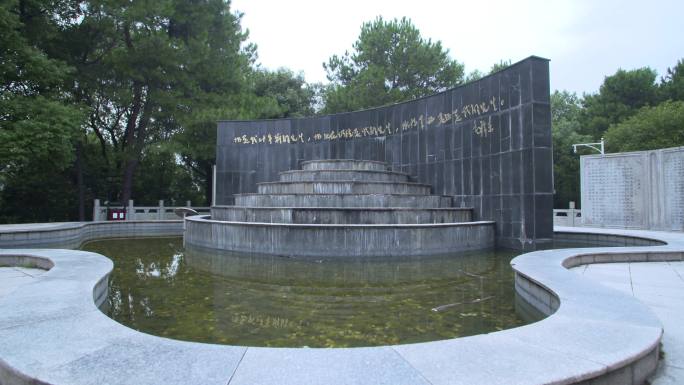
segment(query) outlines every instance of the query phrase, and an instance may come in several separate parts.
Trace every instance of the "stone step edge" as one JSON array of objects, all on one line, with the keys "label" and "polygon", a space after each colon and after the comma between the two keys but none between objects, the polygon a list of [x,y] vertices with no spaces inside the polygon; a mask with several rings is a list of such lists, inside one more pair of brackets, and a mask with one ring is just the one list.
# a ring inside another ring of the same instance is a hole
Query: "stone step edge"
[{"label": "stone step edge", "polygon": [[303,161],[299,164],[302,165],[313,163],[332,163],[347,162],[366,163],[370,163],[379,164],[383,165],[388,166],[387,162],[372,160],[345,159],[314,159],[316,160],[311,160]]},{"label": "stone step edge", "polygon": [[387,170],[374,170],[352,169],[318,169],[314,170],[290,170],[284,171],[277,173],[280,175],[286,174],[303,173],[331,172],[337,173],[348,172],[368,173],[389,174],[399,175],[406,176],[410,178],[412,175],[403,172]]},{"label": "stone step edge", "polygon": [[253,226],[272,227],[312,228],[324,228],[328,229],[333,228],[397,228],[401,229],[410,228],[449,227],[459,227],[489,225],[495,225],[496,221],[478,221],[462,222],[440,223],[399,224],[306,224],[284,223],[254,222],[228,221],[216,220],[210,219],[210,215],[199,215],[195,216],[186,217],[186,220],[206,222],[227,225]]},{"label": "stone step edge", "polygon": [[429,208],[396,207],[331,207],[327,206],[317,207],[308,206],[304,207],[290,206],[243,206],[221,205],[219,206],[214,206],[211,208],[222,209],[256,210],[270,210],[275,209],[280,210],[284,209],[301,210],[307,210],[312,211],[316,210],[323,211],[331,211],[335,210],[342,211],[472,211],[473,207],[451,207]]},{"label": "stone step edge", "polygon": [[361,184],[384,185],[390,184],[407,185],[430,188],[433,186],[429,184],[411,182],[389,181],[372,181],[350,180],[316,180],[314,181],[282,181],[262,182],[256,183],[257,186],[266,185],[274,185],[297,184],[305,184],[320,183],[324,184],[343,183]]},{"label": "stone step edge", "polygon": [[420,194],[413,194],[381,193],[243,193],[239,194],[234,194],[233,197],[242,196],[307,196],[311,195],[316,196],[396,196],[407,197],[407,196],[419,198],[430,197],[451,198],[454,196],[448,195]]}]

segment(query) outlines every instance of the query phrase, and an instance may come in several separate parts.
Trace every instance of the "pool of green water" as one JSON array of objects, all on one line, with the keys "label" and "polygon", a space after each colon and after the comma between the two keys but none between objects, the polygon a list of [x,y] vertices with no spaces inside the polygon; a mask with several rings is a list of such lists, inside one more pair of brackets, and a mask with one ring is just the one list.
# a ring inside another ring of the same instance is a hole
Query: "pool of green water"
[{"label": "pool of green water", "polygon": [[423,342],[491,332],[521,325],[526,322],[516,313],[513,273],[509,261],[519,253],[512,251],[492,251],[437,257],[341,261],[221,254],[183,249],[181,238],[151,238],[94,241],[81,248],[102,254],[114,260],[114,270],[110,278],[109,297],[103,309],[111,318],[127,326],[150,334],[191,341],[249,346],[296,347],[352,347]]}]

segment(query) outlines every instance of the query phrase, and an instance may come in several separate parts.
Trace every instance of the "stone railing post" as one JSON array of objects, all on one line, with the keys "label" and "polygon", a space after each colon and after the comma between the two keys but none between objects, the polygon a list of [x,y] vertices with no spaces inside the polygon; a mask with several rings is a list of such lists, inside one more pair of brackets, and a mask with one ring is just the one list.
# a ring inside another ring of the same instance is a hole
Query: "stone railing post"
[{"label": "stone railing post", "polygon": [[159,205],[157,213],[158,214],[157,217],[158,220],[162,220],[165,219],[165,213],[164,204],[164,200],[159,200]]},{"label": "stone railing post", "polygon": [[575,222],[576,216],[575,203],[574,201],[570,201],[569,204],[569,209],[568,214],[569,220],[569,224],[571,227],[575,227],[576,226]]},{"label": "stone railing post", "polygon": [[128,202],[128,206],[126,210],[126,220],[135,220],[135,217],[134,219],[135,213],[134,202],[133,200],[129,200]]},{"label": "stone railing post", "polygon": [[100,200],[98,199],[94,199],[93,212],[93,221],[96,222],[101,220],[100,217]]},{"label": "stone railing post", "polygon": [[216,169],[216,165],[212,165],[212,191],[211,202],[211,206],[215,206],[216,204],[216,176],[217,172]]}]

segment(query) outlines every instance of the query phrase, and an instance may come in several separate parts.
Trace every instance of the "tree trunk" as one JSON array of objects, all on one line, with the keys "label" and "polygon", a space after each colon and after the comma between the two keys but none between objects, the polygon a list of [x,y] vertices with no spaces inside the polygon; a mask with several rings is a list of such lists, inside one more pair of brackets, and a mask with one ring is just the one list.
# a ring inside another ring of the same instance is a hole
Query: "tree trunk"
[{"label": "tree trunk", "polygon": [[133,178],[136,170],[139,163],[139,158],[137,156],[127,159],[124,165],[122,180],[122,191],[121,198],[123,207],[127,205],[132,196]]},{"label": "tree trunk", "polygon": [[85,188],[83,174],[83,144],[80,140],[76,146],[76,170],[77,174],[78,196],[78,215],[81,222],[85,221]]},{"label": "tree trunk", "polygon": [[[147,126],[149,122],[151,105],[147,100],[143,101],[143,87],[141,83],[136,82],[133,89],[134,93],[133,103],[131,107],[131,113],[128,118],[124,138],[122,145],[124,155],[122,185],[121,194],[122,205],[126,206],[132,197],[133,179],[136,170],[143,150],[147,131]],[[139,113],[141,115],[138,121]]]}]

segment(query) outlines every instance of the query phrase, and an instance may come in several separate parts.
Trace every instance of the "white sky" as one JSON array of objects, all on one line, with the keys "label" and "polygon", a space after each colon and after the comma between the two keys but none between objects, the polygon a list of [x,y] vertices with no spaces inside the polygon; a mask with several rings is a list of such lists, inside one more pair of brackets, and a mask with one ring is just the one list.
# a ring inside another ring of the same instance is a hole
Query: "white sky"
[{"label": "white sky", "polygon": [[258,44],[259,63],[266,68],[287,67],[296,72],[303,72],[308,82],[327,82],[322,63],[334,54],[340,55],[351,49],[359,34],[362,23],[381,15],[386,19],[409,17],[425,39],[440,40],[453,58],[465,64],[466,74],[477,68],[486,73],[494,63],[509,59],[515,62],[534,54],[551,60],[551,89],[565,89],[579,94],[596,92],[606,75],[612,75],[618,68],[631,69],[649,66],[662,75],[680,59],[684,58],[684,0],[654,0],[646,1],[624,0],[478,0],[471,1],[397,0],[348,0],[344,1],[306,0],[232,0],[231,8],[244,13],[242,26],[250,31],[249,41]]}]

